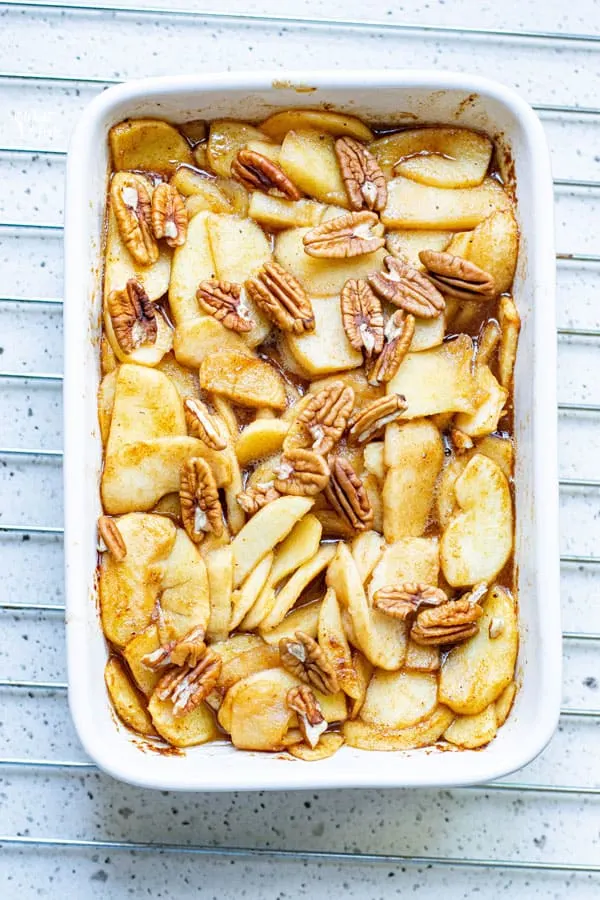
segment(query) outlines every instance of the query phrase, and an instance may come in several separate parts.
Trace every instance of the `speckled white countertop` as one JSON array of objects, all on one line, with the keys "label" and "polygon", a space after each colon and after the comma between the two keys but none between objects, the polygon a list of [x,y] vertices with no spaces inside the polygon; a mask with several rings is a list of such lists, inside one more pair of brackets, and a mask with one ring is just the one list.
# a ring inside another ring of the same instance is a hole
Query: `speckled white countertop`
[{"label": "speckled white countertop", "polygon": [[[600,863],[599,795],[487,790],[399,791],[197,795],[154,792],[125,786],[92,769],[7,766],[7,759],[86,761],[70,722],[65,692],[0,688],[0,831],[2,835],[317,850],[590,865]],[[600,45],[502,40],[283,25],[204,22],[198,19],[33,9],[0,4],[1,72],[124,79],[149,74],[281,67],[441,67],[487,74],[517,88],[534,104],[598,106]],[[346,898],[438,897],[597,898],[600,894],[600,876],[576,871],[519,870],[262,858],[209,857],[93,847],[17,847],[5,844],[0,848],[0,895],[4,898],[220,898]],[[64,157],[7,152],[8,147],[64,150],[79,112],[100,88],[91,84],[9,80],[0,76],[0,223],[62,223]],[[63,604],[61,537],[4,532],[0,544],[0,679],[64,682],[66,677],[62,613],[10,610],[6,604]],[[58,373],[62,372],[61,306],[14,303],[9,298],[61,298],[62,273],[61,233],[0,227],[0,251],[0,341],[1,371]],[[600,35],[600,8],[596,0],[506,0],[497,4],[458,0],[397,4],[351,0],[221,0],[220,10],[406,22],[579,32]],[[60,526],[62,517],[61,459],[0,455],[0,524]],[[60,450],[62,409],[60,383],[0,379],[1,448]],[[593,787],[599,785],[600,719],[566,719],[543,756],[513,779],[530,784]],[[600,116],[544,116],[556,177],[600,180]],[[557,245],[560,252],[600,253],[598,190],[557,188]],[[600,403],[599,341],[561,336],[559,347],[561,401]],[[600,478],[600,421],[596,414],[560,415],[561,478]],[[562,553],[600,556],[599,489],[562,487]],[[557,275],[559,325],[598,329],[597,266],[563,262]],[[565,565],[562,572],[564,630],[600,633],[600,568]],[[600,709],[600,642],[565,641],[564,706]],[[199,8],[193,0],[178,0],[177,7]]]}]

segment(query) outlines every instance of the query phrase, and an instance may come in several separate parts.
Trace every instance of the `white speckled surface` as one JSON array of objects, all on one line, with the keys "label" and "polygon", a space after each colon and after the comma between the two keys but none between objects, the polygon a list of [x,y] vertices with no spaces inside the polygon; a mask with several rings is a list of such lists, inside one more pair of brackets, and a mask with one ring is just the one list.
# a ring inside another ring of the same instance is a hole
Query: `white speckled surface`
[{"label": "white speckled surface", "polygon": [[[155,793],[122,785],[95,771],[0,768],[0,832],[9,835],[185,843],[597,864],[600,859],[599,797],[470,790],[198,795]],[[522,42],[271,26],[204,23],[196,19],[12,9],[0,4],[0,43],[3,72],[70,74],[111,78],[235,68],[335,66],[439,66],[488,74],[515,86],[533,103],[598,106],[600,46]],[[587,874],[280,860],[253,860],[92,849],[15,849],[5,845],[0,851],[0,896],[8,898],[185,898],[330,898],[335,892],[348,898],[439,897],[596,898],[600,892],[600,877]],[[330,0],[326,7],[317,0],[223,0],[221,10],[378,19],[386,21],[458,24],[600,33],[600,10],[595,0],[506,0],[501,4],[475,4],[470,0],[393,5],[384,1]],[[79,111],[99,88],[93,86],[0,81],[0,145],[64,149]],[[0,758],[83,760],[63,694],[1,690]],[[65,681],[64,640],[61,614],[0,611],[0,678]],[[0,153],[0,222],[61,223],[64,160]],[[60,372],[62,365],[61,308],[0,302],[0,370]],[[0,536],[1,601],[29,603],[63,603],[61,543],[57,538]],[[61,525],[62,475],[58,461],[0,457],[0,522]],[[1,382],[2,447],[60,449],[62,409],[59,384]],[[60,236],[0,230],[1,296],[60,297],[62,272]],[[600,749],[598,721],[565,720],[548,750],[516,778],[528,783],[597,786]],[[600,121],[595,117],[545,118],[557,178],[600,179]],[[557,192],[557,241],[559,251],[598,253],[598,191],[561,191]],[[600,403],[598,342],[565,338],[559,343],[560,397],[566,401]],[[596,490],[564,489],[561,506],[562,551],[600,556],[599,494]],[[561,325],[600,328],[596,268],[571,264],[558,269],[558,317]],[[561,474],[566,477],[600,478],[600,423],[597,416],[561,416]],[[600,632],[600,570],[563,568],[562,585],[564,630]],[[564,705],[600,709],[599,644],[569,642],[565,646]],[[192,0],[178,0],[177,6],[198,7]]]}]

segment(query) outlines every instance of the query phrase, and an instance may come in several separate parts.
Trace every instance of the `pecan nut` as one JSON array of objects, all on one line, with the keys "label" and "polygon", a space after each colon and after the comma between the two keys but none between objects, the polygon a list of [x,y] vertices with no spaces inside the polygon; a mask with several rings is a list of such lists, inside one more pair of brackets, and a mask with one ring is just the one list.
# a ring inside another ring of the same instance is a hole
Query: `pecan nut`
[{"label": "pecan nut", "polygon": [[274,487],[274,481],[271,481],[250,486],[244,491],[237,494],[236,498],[238,503],[245,512],[249,515],[253,515],[259,510],[274,500],[278,499],[281,495],[278,490]]},{"label": "pecan nut", "polygon": [[223,534],[223,513],[214,476],[208,463],[203,458],[195,457],[188,460],[184,465],[181,472],[180,493],[181,514],[184,527],[191,540],[196,543],[200,543],[208,532],[218,537]]},{"label": "pecan nut", "polygon": [[313,748],[317,746],[321,735],[327,729],[328,724],[324,717],[320,706],[311,688],[305,685],[301,685],[290,689],[286,698],[288,708],[296,712],[298,716],[300,729],[307,743]]},{"label": "pecan nut", "polygon": [[338,693],[339,687],[338,680],[332,665],[317,642],[307,634],[299,630],[295,632],[294,638],[288,637],[281,638],[278,645],[282,666],[306,684],[314,687],[324,694]]},{"label": "pecan nut", "polygon": [[149,299],[142,285],[134,279],[130,279],[122,290],[110,292],[107,299],[108,309],[116,341],[123,352],[127,354],[131,353],[142,345],[153,345],[156,341],[158,330],[155,308]]},{"label": "pecan nut", "polygon": [[167,183],[161,183],[155,189],[152,195],[151,208],[151,217],[154,236],[158,240],[165,238],[168,245],[174,248],[183,245],[186,241],[188,226],[188,212],[182,197],[174,186]]},{"label": "pecan nut", "polygon": [[459,454],[467,452],[474,448],[474,443],[471,437],[459,429],[455,427],[451,429],[450,434],[455,451]]},{"label": "pecan nut", "polygon": [[435,607],[448,602],[448,597],[443,590],[435,586],[422,583],[406,583],[386,585],[376,591],[373,598],[373,607],[390,616],[403,620],[413,617],[423,607]]},{"label": "pecan nut", "polygon": [[184,411],[186,423],[189,435],[198,438],[210,448],[214,450],[222,450],[226,448],[227,444],[221,435],[215,423],[206,406],[200,399],[193,397],[186,397],[184,400]]},{"label": "pecan nut", "polygon": [[334,381],[312,395],[306,397],[301,410],[293,422],[283,442],[283,448],[286,453],[295,448],[311,449],[318,454],[327,455],[342,435],[345,429],[354,404],[354,391],[341,381]]},{"label": "pecan nut", "polygon": [[127,548],[121,533],[114,519],[109,516],[103,515],[99,517],[97,525],[99,538],[104,546],[102,553],[106,549],[117,562],[121,562],[127,556]]},{"label": "pecan nut", "polygon": [[343,326],[349,341],[353,348],[358,351],[363,350],[367,358],[382,352],[384,338],[384,325],[383,314],[380,301],[365,280],[348,279],[345,283],[340,296],[340,300]]},{"label": "pecan nut", "polygon": [[310,450],[298,448],[284,453],[278,466],[275,471],[274,489],[281,494],[289,494],[301,496],[313,496],[319,493],[326,487],[330,474],[328,464],[322,455]]},{"label": "pecan nut", "polygon": [[254,323],[244,302],[241,285],[213,278],[204,281],[199,284],[196,294],[197,299],[201,308],[229,329],[238,332],[245,333],[252,330]]},{"label": "pecan nut", "polygon": [[272,261],[264,264],[258,274],[247,281],[245,286],[249,296],[265,315],[283,331],[299,334],[315,331],[315,320],[310,298],[301,284],[295,277],[276,262]]},{"label": "pecan nut", "polygon": [[111,202],[120,236],[134,260],[141,266],[148,266],[158,261],[159,251],[151,230],[152,223],[151,198],[148,182],[143,176],[127,172],[117,174],[113,177],[110,190]]},{"label": "pecan nut", "polygon": [[258,190],[268,193],[275,189],[288,199],[295,201],[301,199],[302,194],[285,173],[280,166],[260,153],[245,148],[240,150],[231,165],[231,175],[250,190]]},{"label": "pecan nut", "polygon": [[374,212],[364,210],[357,212],[350,212],[322,223],[306,233],[303,238],[304,249],[307,254],[314,257],[345,258],[371,253],[383,247],[385,243],[382,227],[377,216]]},{"label": "pecan nut", "polygon": [[175,667],[166,673],[158,683],[155,689],[156,695],[163,701],[170,699],[173,703],[173,715],[177,717],[190,712],[194,709],[212,692],[216,685],[221,671],[222,663],[221,657],[209,648],[195,666]]},{"label": "pecan nut", "polygon": [[371,273],[368,277],[368,282],[378,296],[414,315],[423,318],[436,318],[445,308],[444,298],[438,289],[425,274],[418,271],[402,260],[389,255],[383,259],[388,272]]},{"label": "pecan nut", "polygon": [[335,141],[335,150],[339,165],[350,203],[352,209],[357,211],[366,207],[370,210],[381,211],[387,204],[387,181],[375,158],[362,143],[351,137],[341,137]]},{"label": "pecan nut", "polygon": [[400,394],[394,393],[377,399],[355,413],[348,422],[348,436],[351,443],[360,444],[367,442],[384,427],[400,418],[407,407],[406,399]]},{"label": "pecan nut", "polygon": [[375,386],[387,383],[394,377],[409,350],[415,330],[415,317],[411,314],[405,314],[404,310],[398,309],[389,319],[385,328],[385,343],[381,352],[374,361],[368,372],[368,383]]},{"label": "pecan nut", "polygon": [[419,612],[410,632],[410,638],[420,645],[441,645],[460,642],[474,636],[479,630],[478,621],[484,612],[477,603],[472,603],[468,597],[464,597],[457,600],[444,603],[436,607]]},{"label": "pecan nut", "polygon": [[496,293],[494,277],[469,261],[449,253],[429,250],[419,252],[419,257],[422,263],[426,267],[428,278],[444,296],[460,300],[486,302],[494,298]]},{"label": "pecan nut", "polygon": [[180,641],[171,641],[161,646],[153,652],[142,657],[141,661],[144,666],[154,671],[171,665],[182,666],[196,666],[206,651],[205,636],[205,629],[199,625],[191,629]]},{"label": "pecan nut", "polygon": [[331,477],[324,494],[330,505],[343,522],[347,523],[354,531],[366,531],[370,529],[373,523],[374,515],[368,495],[362,482],[347,459],[338,455],[330,461]]}]

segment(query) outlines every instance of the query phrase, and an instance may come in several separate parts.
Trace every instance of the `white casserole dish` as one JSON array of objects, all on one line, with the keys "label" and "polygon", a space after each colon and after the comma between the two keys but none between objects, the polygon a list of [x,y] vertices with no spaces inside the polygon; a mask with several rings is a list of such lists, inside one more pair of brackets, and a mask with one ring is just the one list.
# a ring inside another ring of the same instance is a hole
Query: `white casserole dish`
[{"label": "white casserole dish", "polygon": [[[556,445],[556,358],[554,308],[553,194],[548,152],[541,124],[527,103],[502,85],[468,75],[404,71],[289,73],[281,71],[148,79],[116,86],[98,96],[83,114],[72,140],[67,169],[65,256],[65,536],[69,701],[77,731],[88,754],[100,767],[117,778],[146,787],[187,790],[293,789],[462,785],[494,779],[525,765],[543,749],[558,723],[561,686],[561,656]],[[407,752],[377,753],[344,748],[332,758],[311,764],[270,754],[240,752],[223,743],[203,745],[176,756],[144,751],[144,741],[121,725],[111,710],[102,675],[108,653],[99,621],[96,592],[96,521],[100,511],[98,484],[101,465],[101,443],[96,413],[101,325],[101,260],[104,208],[109,166],[107,136],[110,126],[127,117],[156,116],[177,123],[193,119],[226,117],[257,121],[280,107],[317,107],[326,104],[376,123],[409,124],[420,121],[464,125],[489,132],[511,154],[516,179],[521,245],[514,293],[523,321],[516,371],[516,556],[518,571],[521,640],[517,672],[520,686],[514,709],[494,741],[482,750],[445,752],[430,748]]]}]

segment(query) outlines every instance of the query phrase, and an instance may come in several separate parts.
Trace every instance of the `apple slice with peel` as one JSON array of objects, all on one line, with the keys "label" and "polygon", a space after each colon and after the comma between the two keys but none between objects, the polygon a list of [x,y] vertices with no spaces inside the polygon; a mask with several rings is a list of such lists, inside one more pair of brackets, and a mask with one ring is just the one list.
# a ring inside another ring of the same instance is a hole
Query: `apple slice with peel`
[{"label": "apple slice with peel", "polygon": [[349,203],[335,151],[335,140],[332,135],[314,130],[292,130],[287,133],[283,141],[278,163],[294,184],[308,196],[327,204],[333,204],[348,209]]},{"label": "apple slice with peel", "polygon": [[291,109],[273,114],[260,125],[261,130],[275,141],[282,141],[289,131],[311,129],[327,133],[336,136],[350,136],[362,141],[369,141],[373,139],[373,133],[363,121],[354,116],[322,110],[300,109]]},{"label": "apple slice with peel", "polygon": [[388,183],[388,202],[381,214],[381,220],[388,229],[422,229],[426,230],[457,231],[475,228],[482,221],[498,210],[505,210],[511,208],[511,201],[507,193],[495,179],[486,177],[481,184],[475,187],[450,189],[424,185],[398,175]]},{"label": "apple slice with peel", "polygon": [[125,170],[145,170],[169,175],[173,173],[179,164],[193,165],[194,160],[190,146],[177,129],[163,120],[146,118],[125,120],[112,127],[109,133],[109,141],[114,169],[118,171]]},{"label": "apple slice with peel", "polygon": [[387,176],[400,175],[421,183],[442,188],[457,188],[470,187],[481,184],[489,166],[493,148],[492,142],[487,136],[468,129],[449,127],[429,127],[416,129],[409,129],[381,137],[369,145],[370,150]]},{"label": "apple slice with peel", "polygon": [[244,122],[229,120],[216,120],[211,123],[207,147],[207,158],[211,168],[220,176],[231,176],[231,165],[237,154],[243,148],[252,140],[264,141],[268,140],[264,133],[253,126]]}]

